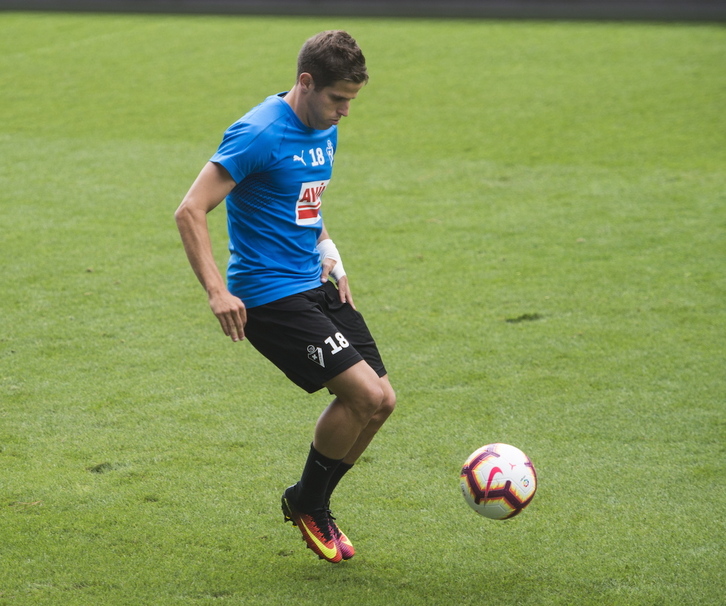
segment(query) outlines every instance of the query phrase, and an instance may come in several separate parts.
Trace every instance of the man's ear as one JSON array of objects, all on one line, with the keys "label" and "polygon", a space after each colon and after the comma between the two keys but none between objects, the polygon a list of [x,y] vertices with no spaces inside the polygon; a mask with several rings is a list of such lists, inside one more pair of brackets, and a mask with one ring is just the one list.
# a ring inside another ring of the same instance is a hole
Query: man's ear
[{"label": "man's ear", "polygon": [[312,75],[306,72],[302,72],[297,80],[301,87],[301,89],[307,92],[314,90],[314,81]]}]

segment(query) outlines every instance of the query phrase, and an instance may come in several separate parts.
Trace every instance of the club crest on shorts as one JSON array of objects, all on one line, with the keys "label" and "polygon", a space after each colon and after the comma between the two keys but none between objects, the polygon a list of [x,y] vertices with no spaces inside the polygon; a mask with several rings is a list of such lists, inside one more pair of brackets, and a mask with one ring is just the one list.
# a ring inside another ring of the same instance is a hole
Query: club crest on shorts
[{"label": "club crest on shorts", "polygon": [[322,348],[312,345],[308,345],[307,350],[308,354],[308,358],[319,365],[324,368],[325,366]]}]

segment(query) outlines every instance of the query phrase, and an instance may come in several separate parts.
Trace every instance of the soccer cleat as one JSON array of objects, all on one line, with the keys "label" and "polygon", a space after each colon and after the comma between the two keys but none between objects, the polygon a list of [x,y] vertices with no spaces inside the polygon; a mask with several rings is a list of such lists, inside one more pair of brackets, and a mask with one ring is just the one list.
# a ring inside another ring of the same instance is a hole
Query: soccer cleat
[{"label": "soccer cleat", "polygon": [[292,485],[283,494],[281,501],[284,520],[290,521],[301,530],[303,539],[309,548],[321,558],[333,563],[340,562],[343,558],[343,554],[333,530],[327,511],[323,509],[310,513],[303,513],[296,511],[291,499]]},{"label": "soccer cleat", "polygon": [[340,529],[337,525],[329,508],[327,512],[330,526],[334,536],[336,538],[343,560],[351,559],[356,553],[354,547],[348,538]]}]

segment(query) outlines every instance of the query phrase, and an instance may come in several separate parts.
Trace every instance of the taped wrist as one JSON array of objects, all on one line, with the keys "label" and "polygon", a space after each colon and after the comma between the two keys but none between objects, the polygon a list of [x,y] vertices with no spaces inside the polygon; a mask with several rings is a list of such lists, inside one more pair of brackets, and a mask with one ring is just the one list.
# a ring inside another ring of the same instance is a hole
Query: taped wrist
[{"label": "taped wrist", "polygon": [[321,264],[327,257],[337,261],[330,273],[331,276],[337,281],[347,274],[344,269],[340,254],[334,242],[330,238],[319,241],[316,247],[320,255]]}]

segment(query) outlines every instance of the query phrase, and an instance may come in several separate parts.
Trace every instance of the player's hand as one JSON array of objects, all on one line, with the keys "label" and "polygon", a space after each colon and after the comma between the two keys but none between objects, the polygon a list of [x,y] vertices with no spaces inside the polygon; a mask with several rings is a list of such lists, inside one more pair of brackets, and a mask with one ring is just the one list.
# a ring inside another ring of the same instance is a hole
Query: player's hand
[{"label": "player's hand", "polygon": [[321,265],[322,271],[320,280],[323,283],[327,282],[330,276],[330,273],[336,265],[337,261],[331,257],[327,257],[321,261]]},{"label": "player's hand", "polygon": [[337,285],[341,302],[350,304],[353,309],[356,309],[351,292],[347,276],[343,276],[337,281]]},{"label": "player's hand", "polygon": [[[353,309],[356,309],[350,289],[347,276],[345,275],[336,280],[341,302],[350,304]],[[331,272],[337,263],[334,259],[327,257],[322,262],[322,267],[321,282],[325,283],[328,281]]]},{"label": "player's hand", "polygon": [[219,321],[221,327],[225,335],[231,338],[233,342],[244,340],[244,328],[247,319],[245,305],[241,300],[227,291],[224,291],[218,294],[210,296],[209,301],[211,309]]}]

